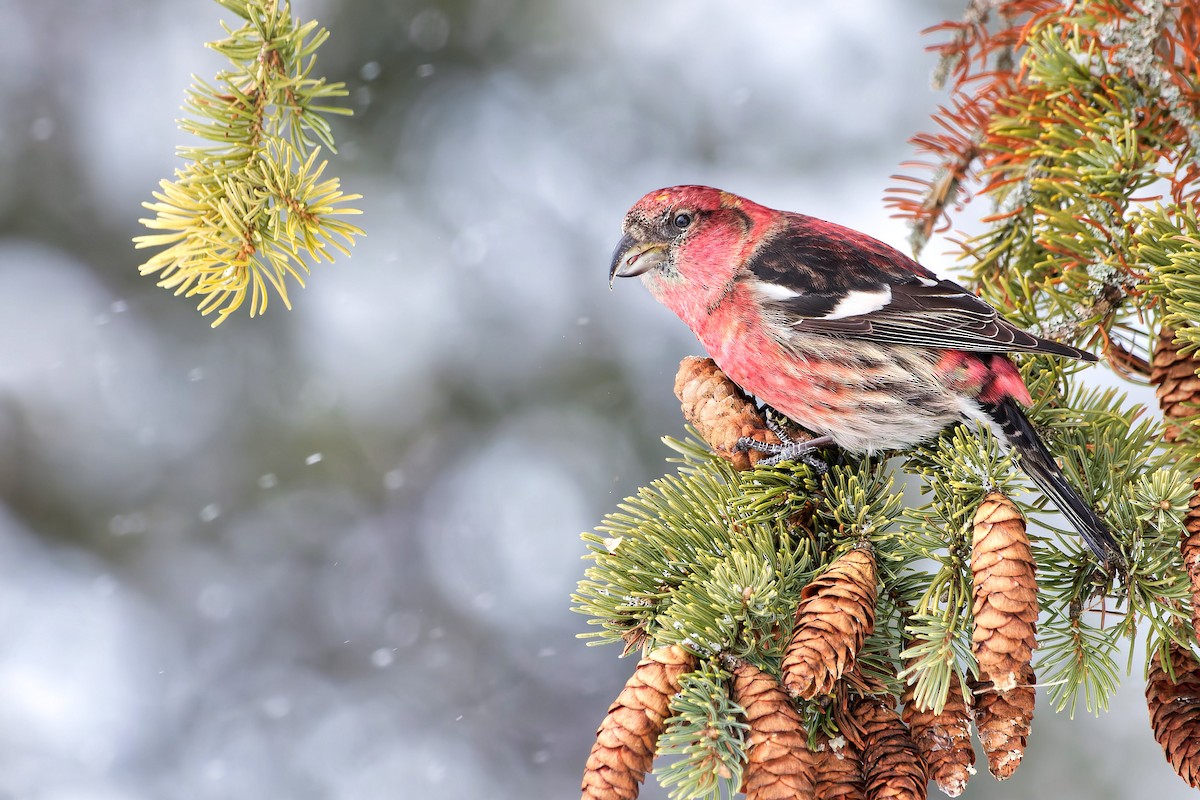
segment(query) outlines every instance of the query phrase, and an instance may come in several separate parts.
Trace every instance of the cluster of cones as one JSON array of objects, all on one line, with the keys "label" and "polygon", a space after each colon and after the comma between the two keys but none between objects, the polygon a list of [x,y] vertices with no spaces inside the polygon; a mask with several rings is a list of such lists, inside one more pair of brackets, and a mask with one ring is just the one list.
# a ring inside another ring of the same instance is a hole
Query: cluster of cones
[{"label": "cluster of cones", "polygon": [[[975,651],[982,673],[969,698],[952,688],[940,710],[919,707],[909,688],[898,700],[880,683],[859,671],[856,658],[874,627],[877,577],[874,555],[868,548],[851,549],[840,556],[803,591],[792,635],[777,677],[745,661],[733,661],[730,697],[744,709],[748,729],[742,789],[750,800],[887,798],[914,800],[925,798],[930,779],[951,797],[960,795],[975,767],[970,732],[972,718],[994,776],[1007,779],[1017,767],[1024,752],[1033,714],[1033,674],[1030,668],[1037,604],[1023,521],[1008,499],[992,494],[975,517],[976,548],[981,566],[976,572],[976,606],[994,627],[976,629]],[[670,697],[679,691],[682,676],[698,664],[695,657],[675,645],[655,650],[640,662],[601,725],[584,774],[583,800],[633,800],[653,762],[656,742],[670,715]],[[840,736],[819,735],[812,745],[795,700],[829,699]],[[1012,562],[1020,561],[1027,567],[1013,576]],[[1017,611],[996,610],[1021,604]]]}]

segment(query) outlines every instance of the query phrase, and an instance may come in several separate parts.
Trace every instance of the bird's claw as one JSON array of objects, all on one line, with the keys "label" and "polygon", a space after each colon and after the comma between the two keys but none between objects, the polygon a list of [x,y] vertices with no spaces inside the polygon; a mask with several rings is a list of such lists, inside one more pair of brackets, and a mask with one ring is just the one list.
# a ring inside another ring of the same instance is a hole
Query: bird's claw
[{"label": "bird's claw", "polygon": [[757,461],[758,466],[772,467],[787,461],[794,461],[808,465],[819,474],[827,473],[829,465],[815,453],[816,449],[834,443],[830,436],[821,436],[808,440],[795,440],[789,437],[786,431],[768,415],[767,422],[768,426],[782,441],[778,444],[762,442],[751,437],[742,437],[736,442],[737,449],[744,451],[754,450],[768,455],[770,457]]}]

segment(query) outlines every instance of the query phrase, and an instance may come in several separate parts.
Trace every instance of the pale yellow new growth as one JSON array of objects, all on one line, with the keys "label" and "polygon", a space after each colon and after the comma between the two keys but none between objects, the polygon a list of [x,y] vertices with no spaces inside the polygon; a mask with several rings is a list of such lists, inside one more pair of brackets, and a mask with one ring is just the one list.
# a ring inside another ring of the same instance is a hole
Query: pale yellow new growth
[{"label": "pale yellow new growth", "polygon": [[166,246],[138,268],[143,275],[159,273],[158,285],[179,295],[200,297],[198,307],[202,314],[217,312],[214,328],[249,299],[251,316],[265,312],[271,288],[290,310],[287,286],[289,277],[302,286],[309,269],[306,259],[334,261],[330,247],[345,255],[362,229],[336,217],[361,212],[343,205],[361,196],[342,193],[338,178],[320,179],[328,162],[316,160],[321,150],[310,134],[333,150],[330,129],[320,113],[346,113],[350,111],[316,104],[318,100],[346,95],[343,85],[309,77],[315,48],[328,36],[312,22],[302,25],[290,16],[289,3],[276,0],[225,1],[221,3],[247,19],[246,25],[209,46],[231,58],[236,69],[222,72],[213,86],[197,78],[189,92],[187,107],[202,118],[182,120],[181,128],[215,144],[179,149],[189,163],[153,193],[155,202],[142,203],[156,217],[139,220],[154,233],[134,237],[137,249]]}]

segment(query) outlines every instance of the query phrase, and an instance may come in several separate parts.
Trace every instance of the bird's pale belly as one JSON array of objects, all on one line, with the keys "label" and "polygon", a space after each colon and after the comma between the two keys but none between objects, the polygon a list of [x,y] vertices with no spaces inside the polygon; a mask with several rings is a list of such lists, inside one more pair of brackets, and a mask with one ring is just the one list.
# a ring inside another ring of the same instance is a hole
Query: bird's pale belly
[{"label": "bird's pale belly", "polygon": [[[784,358],[780,358],[774,341],[756,341],[751,335],[703,342],[716,362],[741,388],[813,432],[830,435],[841,448],[856,452],[871,452],[909,447],[932,438],[949,425],[982,416],[978,403],[953,390],[937,372],[937,353],[924,349],[856,342],[849,348],[833,337],[795,337]],[[764,364],[777,365],[772,370],[761,369]]]}]

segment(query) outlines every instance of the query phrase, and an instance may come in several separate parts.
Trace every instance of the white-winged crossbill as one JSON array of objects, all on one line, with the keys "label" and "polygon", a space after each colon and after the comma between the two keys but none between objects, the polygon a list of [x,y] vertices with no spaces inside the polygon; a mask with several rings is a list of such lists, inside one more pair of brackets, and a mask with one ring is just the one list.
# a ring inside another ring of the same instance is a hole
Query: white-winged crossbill
[{"label": "white-winged crossbill", "polygon": [[812,447],[833,444],[857,454],[908,448],[934,438],[949,425],[980,420],[1017,453],[1019,463],[1076,528],[1091,549],[1107,567],[1120,564],[1120,550],[1110,529],[1068,482],[1020,407],[1031,403],[1030,394],[1007,352],[1040,352],[1095,362],[1093,354],[1033,335],[1007,322],[994,308],[958,284],[944,280],[889,245],[853,230],[809,216],[770,209],[729,193],[702,186],[681,186],[650,192],[629,210],[610,268],[610,278],[640,276],[650,292],[690,327],[722,370],[741,388],[819,436],[811,441],[783,444],[776,460],[799,457]]}]

